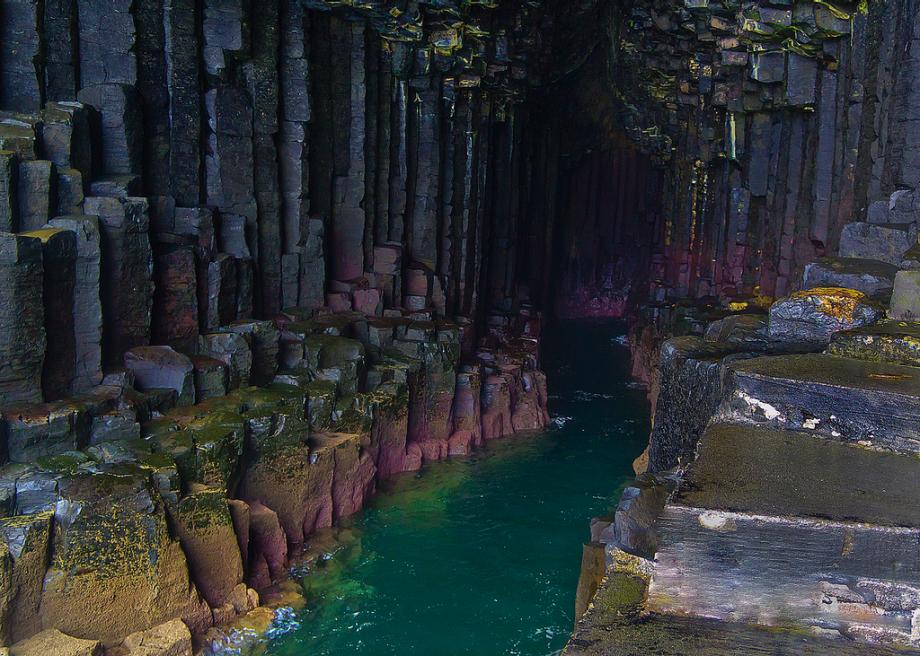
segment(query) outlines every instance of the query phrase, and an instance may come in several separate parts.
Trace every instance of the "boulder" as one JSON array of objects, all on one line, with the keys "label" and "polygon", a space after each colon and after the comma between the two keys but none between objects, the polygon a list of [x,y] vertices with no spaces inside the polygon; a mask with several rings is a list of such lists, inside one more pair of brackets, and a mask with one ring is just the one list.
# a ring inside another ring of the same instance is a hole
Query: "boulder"
[{"label": "boulder", "polygon": [[86,640],[73,637],[53,628],[41,632],[25,640],[18,642],[11,647],[9,652],[11,656],[47,656],[51,655],[58,656],[102,656],[103,652],[102,644],[96,640]]},{"label": "boulder", "polygon": [[831,287],[800,291],[771,305],[769,316],[769,333],[771,338],[797,342],[824,344],[829,343],[832,333],[868,325],[882,317],[882,308],[873,302],[863,293],[852,289]]},{"label": "boulder", "polygon": [[185,623],[178,619],[174,619],[147,630],[134,633],[125,638],[122,647],[125,651],[125,656],[192,656],[193,652],[191,633]]}]

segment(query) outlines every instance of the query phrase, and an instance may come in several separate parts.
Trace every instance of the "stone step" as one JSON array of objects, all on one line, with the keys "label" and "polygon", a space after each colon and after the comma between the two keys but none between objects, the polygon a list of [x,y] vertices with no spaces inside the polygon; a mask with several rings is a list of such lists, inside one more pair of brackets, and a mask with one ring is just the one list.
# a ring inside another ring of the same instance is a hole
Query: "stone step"
[{"label": "stone step", "polygon": [[898,266],[878,260],[846,257],[825,257],[811,262],[804,267],[803,286],[806,290],[821,287],[838,287],[854,289],[878,300],[886,302],[890,299]]},{"label": "stone step", "polygon": [[735,362],[728,366],[725,394],[717,415],[721,420],[748,423],[762,423],[789,430],[804,430],[823,438],[916,455],[920,450],[920,369],[894,364],[867,361],[824,354],[797,354],[763,357]]},{"label": "stone step", "polygon": [[868,644],[832,637],[821,630],[809,631],[768,628],[704,618],[671,616],[641,612],[645,583],[641,578],[616,572],[604,580],[597,592],[592,605],[577,625],[573,636],[563,652],[564,656],[825,656],[901,656],[920,653],[916,650]]},{"label": "stone step", "polygon": [[905,253],[916,245],[918,232],[916,225],[912,223],[894,224],[876,224],[860,222],[846,224],[841,232],[839,252],[840,257],[874,259],[898,266],[903,259]]},{"label": "stone step", "polygon": [[870,326],[834,334],[827,352],[834,355],[876,362],[883,362],[920,367],[920,322],[894,321],[884,321]]},{"label": "stone step", "polygon": [[690,468],[680,488],[662,512],[656,527],[660,542],[646,604],[651,611],[778,626],[828,629],[857,640],[918,646],[916,617],[920,618],[920,552],[915,548],[920,535],[920,462],[915,457],[877,452],[815,438],[806,433],[718,423],[710,427],[702,439],[698,460]]}]

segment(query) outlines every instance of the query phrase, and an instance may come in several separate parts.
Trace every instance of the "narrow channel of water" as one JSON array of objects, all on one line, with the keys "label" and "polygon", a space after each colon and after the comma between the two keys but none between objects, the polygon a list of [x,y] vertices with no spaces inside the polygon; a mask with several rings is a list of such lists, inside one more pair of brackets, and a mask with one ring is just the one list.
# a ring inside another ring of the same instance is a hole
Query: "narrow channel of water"
[{"label": "narrow channel of water", "polygon": [[554,427],[538,434],[495,441],[469,458],[453,459],[386,482],[368,508],[337,534],[342,545],[301,579],[308,600],[296,630],[272,640],[267,653],[272,656],[417,655],[548,655],[562,649],[571,631],[582,544],[588,537],[589,518],[609,511],[631,473],[631,461],[642,451],[648,435],[648,410],[643,391],[630,386],[623,324],[608,322],[565,322],[546,337],[544,365],[548,375]]}]

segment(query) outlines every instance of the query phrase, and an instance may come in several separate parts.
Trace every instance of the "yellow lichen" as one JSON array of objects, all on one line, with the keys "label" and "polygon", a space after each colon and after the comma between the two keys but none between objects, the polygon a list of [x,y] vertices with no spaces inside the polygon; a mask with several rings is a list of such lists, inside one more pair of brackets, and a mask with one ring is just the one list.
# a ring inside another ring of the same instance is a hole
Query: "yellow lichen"
[{"label": "yellow lichen", "polygon": [[795,299],[816,298],[819,311],[827,316],[842,321],[850,322],[854,320],[857,307],[866,300],[866,295],[858,290],[835,287],[820,287],[793,293],[791,297]]}]

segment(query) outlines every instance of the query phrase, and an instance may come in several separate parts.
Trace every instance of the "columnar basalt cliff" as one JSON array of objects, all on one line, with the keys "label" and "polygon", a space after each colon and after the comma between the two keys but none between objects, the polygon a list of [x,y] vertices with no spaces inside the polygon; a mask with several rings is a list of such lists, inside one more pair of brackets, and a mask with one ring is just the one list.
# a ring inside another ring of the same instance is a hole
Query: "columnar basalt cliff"
[{"label": "columnar basalt cliff", "polygon": [[0,640],[18,654],[89,654],[110,647],[120,654],[188,654],[193,639],[259,605],[259,591],[280,579],[312,533],[360,510],[381,479],[445,457],[468,453],[488,440],[540,428],[548,422],[546,380],[539,368],[540,304],[516,272],[518,243],[536,249],[545,239],[523,220],[527,185],[507,183],[532,161],[524,144],[529,69],[548,16],[538,5],[436,2],[350,3],[286,0],[1,0],[0,7],[0,404],[3,432],[0,494]]},{"label": "columnar basalt cliff", "polygon": [[539,338],[544,315],[630,317],[635,375],[649,384],[655,422],[639,480],[625,492],[614,517],[595,524],[579,604],[588,609],[569,647],[572,653],[759,653],[823,649],[855,654],[920,644],[920,564],[916,561],[920,304],[920,12],[913,1],[687,0],[0,0],[0,640],[18,653],[186,654],[207,631],[257,607],[260,592],[281,578],[312,534],[360,510],[381,479],[547,424],[547,383],[540,369]]},{"label": "columnar basalt cliff", "polygon": [[919,564],[916,555],[920,384],[917,237],[920,221],[916,79],[920,69],[920,14],[912,2],[637,3],[610,13],[615,37],[605,50],[617,97],[595,113],[596,125],[622,130],[661,164],[662,217],[650,235],[648,288],[597,286],[593,308],[617,295],[638,300],[632,339],[635,375],[649,384],[654,418],[648,451],[635,465],[641,475],[623,494],[614,513],[593,523],[579,593],[581,615],[566,654],[913,653],[920,645]]}]

